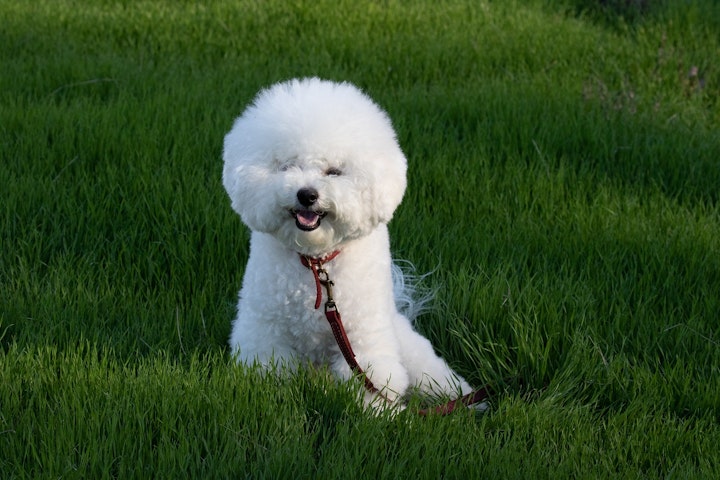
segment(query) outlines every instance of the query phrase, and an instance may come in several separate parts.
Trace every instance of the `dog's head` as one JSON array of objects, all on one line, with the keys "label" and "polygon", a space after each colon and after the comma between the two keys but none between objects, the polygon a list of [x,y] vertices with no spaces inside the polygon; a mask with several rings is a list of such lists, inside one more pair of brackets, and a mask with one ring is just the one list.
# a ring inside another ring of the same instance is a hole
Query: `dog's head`
[{"label": "dog's head", "polygon": [[345,242],[368,234],[380,223],[388,223],[402,198],[406,185],[406,160],[399,146],[389,118],[375,103],[355,87],[347,83],[337,83],[311,78],[280,83],[260,92],[253,102],[236,121],[225,138],[223,156],[224,160],[223,183],[230,197],[232,206],[250,229],[270,234],[292,249],[304,254],[321,255],[339,247]]}]

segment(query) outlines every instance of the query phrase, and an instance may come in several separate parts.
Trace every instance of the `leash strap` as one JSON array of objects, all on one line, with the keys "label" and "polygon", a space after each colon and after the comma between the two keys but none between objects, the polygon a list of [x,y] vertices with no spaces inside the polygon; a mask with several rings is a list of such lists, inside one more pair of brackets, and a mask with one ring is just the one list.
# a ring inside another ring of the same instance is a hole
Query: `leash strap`
[{"label": "leash strap", "polygon": [[362,376],[365,388],[370,392],[381,396],[387,401],[388,399],[374,385],[368,376],[364,372],[356,360],[342,323],[339,312],[335,309],[329,311],[326,303],[325,314],[332,330],[336,341],[347,363],[356,375]]},{"label": "leash strap", "polygon": [[424,409],[419,409],[418,414],[422,416],[426,416],[432,414],[437,414],[443,416],[450,414],[460,405],[464,405],[466,407],[481,403],[489,398],[493,393],[489,386],[485,386],[480,389],[476,390],[457,399],[448,401],[444,404]]},{"label": "leash strap", "polygon": [[[345,360],[355,374],[363,377],[365,389],[381,397],[389,403],[392,403],[372,382],[358,363],[342,323],[341,317],[334,300],[332,288],[334,284],[329,278],[327,271],[323,268],[323,264],[335,258],[341,252],[335,251],[324,257],[320,258],[309,257],[301,254],[300,258],[302,265],[312,270],[316,286],[316,294],[315,309],[319,308],[322,301],[322,287],[326,289],[327,298],[324,308],[324,312],[332,331],[336,342]],[[432,414],[447,415],[451,413],[461,405],[468,406],[480,403],[490,397],[492,393],[489,385],[461,397],[437,406],[419,410],[418,415],[425,416]]]}]

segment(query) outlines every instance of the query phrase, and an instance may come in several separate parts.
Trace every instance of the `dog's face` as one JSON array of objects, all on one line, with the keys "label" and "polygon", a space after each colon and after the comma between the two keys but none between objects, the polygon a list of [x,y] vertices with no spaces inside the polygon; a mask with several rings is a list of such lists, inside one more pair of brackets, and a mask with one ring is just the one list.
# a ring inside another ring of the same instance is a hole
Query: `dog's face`
[{"label": "dog's face", "polygon": [[380,223],[388,223],[402,198],[406,184],[406,160],[396,141],[395,133],[386,114],[366,96],[353,86],[314,79],[304,79],[278,84],[261,92],[235,123],[231,131],[225,136],[223,183],[231,199],[231,205],[250,229],[273,235],[289,248],[308,255],[321,255],[337,249],[345,242],[368,234]]}]

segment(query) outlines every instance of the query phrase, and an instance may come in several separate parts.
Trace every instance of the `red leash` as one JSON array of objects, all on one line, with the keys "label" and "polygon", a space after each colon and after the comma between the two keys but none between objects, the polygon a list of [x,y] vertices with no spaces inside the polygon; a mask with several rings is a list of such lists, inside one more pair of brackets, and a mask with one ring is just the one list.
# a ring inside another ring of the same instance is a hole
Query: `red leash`
[{"label": "red leash", "polygon": [[[365,388],[370,392],[378,395],[390,403],[389,399],[375,386],[357,362],[348,337],[346,333],[338,310],[333,297],[333,289],[334,283],[330,280],[327,272],[323,267],[324,263],[329,262],[341,252],[337,250],[321,258],[310,257],[300,254],[301,263],[312,271],[316,285],[316,296],[315,309],[319,308],[322,301],[322,287],[326,289],[327,299],[325,306],[325,315],[329,323],[335,339],[345,360],[356,375],[363,377]],[[447,415],[451,413],[460,405],[469,406],[483,402],[492,395],[491,389],[486,386],[459,398],[437,406],[419,410],[418,414],[424,416],[431,414]]]},{"label": "red leash", "polygon": [[385,398],[381,393],[374,385],[357,362],[355,356],[341,320],[340,314],[334,301],[332,288],[334,284],[329,278],[327,272],[323,267],[323,263],[332,260],[341,252],[335,251],[327,256],[320,259],[303,256],[300,257],[303,265],[310,268],[313,273],[316,284],[316,297],[315,308],[318,309],[322,300],[322,291],[321,286],[325,287],[327,294],[327,300],[325,303],[325,315],[329,323],[335,339],[345,360],[356,375],[362,376],[364,379],[365,388],[372,393],[377,394]]}]

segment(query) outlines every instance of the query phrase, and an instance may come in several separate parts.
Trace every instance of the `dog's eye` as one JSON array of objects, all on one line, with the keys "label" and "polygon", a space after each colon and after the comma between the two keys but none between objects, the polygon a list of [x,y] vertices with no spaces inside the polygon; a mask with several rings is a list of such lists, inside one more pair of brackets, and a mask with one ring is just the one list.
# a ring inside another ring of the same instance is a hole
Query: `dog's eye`
[{"label": "dog's eye", "polygon": [[339,168],[331,167],[326,170],[325,170],[324,174],[327,176],[338,176],[342,175],[342,171]]}]

